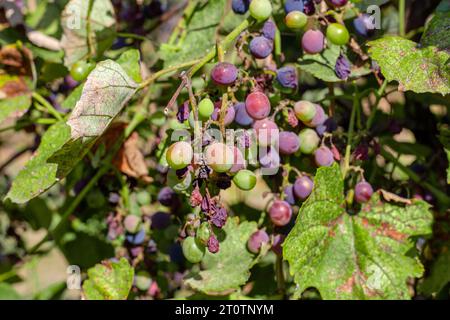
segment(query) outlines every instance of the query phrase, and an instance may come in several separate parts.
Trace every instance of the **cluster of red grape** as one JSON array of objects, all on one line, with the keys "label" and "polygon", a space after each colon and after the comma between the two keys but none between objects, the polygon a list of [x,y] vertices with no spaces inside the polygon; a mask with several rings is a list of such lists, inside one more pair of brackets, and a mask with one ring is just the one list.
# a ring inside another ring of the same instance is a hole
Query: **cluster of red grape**
[{"label": "cluster of red grape", "polygon": [[[242,102],[236,101],[222,103],[222,96],[214,99],[214,92],[192,104],[192,99],[179,107],[176,119],[190,129],[188,139],[174,141],[165,151],[165,160],[170,169],[167,174],[167,181],[173,191],[186,193],[196,214],[191,214],[184,229],[182,247],[184,256],[192,263],[200,262],[204,256],[206,248],[212,253],[218,253],[220,245],[215,230],[224,226],[228,215],[227,211],[220,201],[219,190],[229,188],[232,183],[238,188],[245,191],[253,190],[257,182],[257,172],[264,174],[264,169],[277,169],[289,163],[289,158],[303,155],[312,158],[317,166],[330,166],[340,158],[339,152],[332,142],[332,133],[336,126],[333,118],[328,117],[322,106],[306,101],[291,102],[280,108],[289,112],[288,121],[278,116],[280,107],[272,108],[270,91],[256,82]],[[277,26],[269,18],[272,12],[271,2],[266,0],[232,1],[232,8],[236,13],[243,14],[249,11],[251,16],[261,24],[260,35],[252,37],[247,51],[253,58],[264,59],[272,54]],[[284,183],[281,192],[274,194],[267,211],[274,228],[287,226],[292,221],[293,209],[297,201],[305,201],[313,190],[314,184],[311,175],[297,170],[297,177],[293,183]],[[245,81],[236,66],[231,63],[220,61],[211,69],[210,77],[212,82],[223,94],[229,88],[238,89]],[[319,1],[285,1],[286,26],[295,30],[303,29],[307,25],[308,15],[312,15]],[[256,254],[265,243],[271,243],[274,251],[279,254],[284,235],[277,233],[270,238],[264,228],[253,234],[248,243],[248,249]],[[309,54],[317,54],[325,49],[325,35],[317,28],[311,28],[305,32],[301,41],[303,50]],[[206,134],[206,129],[215,126],[244,131],[237,146],[227,144]],[[345,26],[336,22],[326,24],[326,39],[336,45],[346,45],[351,37]],[[298,84],[295,67],[286,66],[277,70],[275,80],[283,88],[297,89]],[[355,199],[359,202],[367,202],[374,190],[366,181],[356,184]],[[350,69],[344,58],[339,58],[337,64],[342,64],[336,71],[347,78],[349,72],[342,72],[342,69]],[[195,134],[198,129],[203,133],[200,140],[201,150],[197,151]],[[330,1],[330,5],[337,9],[348,1]],[[251,161],[254,156],[254,145],[258,145],[260,152],[255,163]]]}]

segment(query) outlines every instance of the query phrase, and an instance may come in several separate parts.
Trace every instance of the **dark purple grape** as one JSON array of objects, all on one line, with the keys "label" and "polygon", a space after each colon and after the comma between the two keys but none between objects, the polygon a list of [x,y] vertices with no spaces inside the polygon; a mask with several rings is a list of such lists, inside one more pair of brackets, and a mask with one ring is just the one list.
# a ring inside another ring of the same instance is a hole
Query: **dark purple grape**
[{"label": "dark purple grape", "polygon": [[262,36],[259,36],[252,39],[249,44],[250,52],[255,58],[259,59],[263,59],[269,56],[271,53],[273,49],[273,41],[268,39],[267,38]]},{"label": "dark purple grape", "polygon": [[157,198],[160,203],[165,206],[171,206],[177,197],[176,193],[169,187],[165,187],[160,190],[160,191]]},{"label": "dark purple grape", "polygon": [[289,203],[290,205],[294,205],[296,203],[295,199],[294,190],[294,186],[290,184],[284,188],[285,201]]},{"label": "dark purple grape", "polygon": [[234,121],[238,124],[242,126],[247,126],[251,125],[254,121],[254,119],[250,117],[246,110],[245,103],[239,102],[234,106],[235,112],[235,116]]},{"label": "dark purple grape", "polygon": [[215,209],[211,218],[211,221],[216,227],[221,228],[225,225],[227,218],[228,215],[226,209],[224,208],[215,208]]},{"label": "dark purple grape", "polygon": [[232,9],[234,13],[239,14],[244,14],[248,11],[250,2],[252,0],[232,0]]},{"label": "dark purple grape", "polygon": [[218,239],[214,236],[216,235],[211,235],[208,240],[207,243],[208,251],[214,254],[218,252],[220,247]]},{"label": "dark purple grape", "polygon": [[366,181],[362,181],[358,183],[357,183],[355,187],[355,198],[357,202],[362,203],[369,201],[373,193],[373,189],[371,185],[367,182]]},{"label": "dark purple grape", "polygon": [[288,155],[293,154],[299,150],[300,144],[299,138],[297,134],[293,132],[287,131],[283,131],[279,133],[279,149],[281,154]]},{"label": "dark purple grape", "polygon": [[171,261],[175,263],[179,264],[183,263],[184,259],[185,259],[183,253],[181,245],[178,242],[173,244],[169,247],[169,256]]},{"label": "dark purple grape", "polygon": [[269,215],[272,222],[277,226],[283,226],[287,225],[290,221],[292,216],[292,209],[290,205],[286,201],[280,200],[275,200],[271,206],[269,210]]},{"label": "dark purple grape", "polygon": [[171,221],[171,217],[170,214],[162,212],[155,212],[151,217],[151,227],[152,229],[161,230],[166,228],[170,225]]},{"label": "dark purple grape", "polygon": [[324,134],[327,130],[327,128],[325,124],[320,124],[322,125],[317,126],[315,129],[317,133],[319,136],[323,136]]},{"label": "dark purple grape", "polygon": [[351,66],[349,60],[343,55],[341,53],[337,60],[335,66],[335,72],[338,78],[342,80],[345,80],[350,76],[351,72]]},{"label": "dark purple grape", "polygon": [[301,44],[304,51],[309,54],[314,54],[322,52],[324,48],[325,44],[324,40],[324,36],[322,32],[318,30],[310,30],[306,31],[302,38]]},{"label": "dark purple grape", "polygon": [[154,18],[159,16],[163,14],[167,9],[167,3],[165,0],[163,4],[160,0],[154,0],[150,2],[150,4],[145,6],[144,9],[144,16],[147,18]]},{"label": "dark purple grape", "polygon": [[304,0],[286,0],[284,6],[285,12],[288,13],[292,12],[293,11],[298,11],[303,12],[304,8]]},{"label": "dark purple grape", "polygon": [[297,178],[294,184],[294,193],[299,199],[304,200],[309,197],[313,189],[314,185],[313,181],[307,176],[303,176],[298,178]]},{"label": "dark purple grape", "polygon": [[322,146],[314,152],[314,156],[315,162],[319,167],[326,166],[330,166],[334,163],[334,159],[332,151],[327,147],[326,146]]},{"label": "dark purple grape", "polygon": [[249,239],[247,243],[247,247],[250,252],[255,253],[255,254],[259,252],[262,246],[270,241],[269,237],[265,230],[258,230],[252,234]]},{"label": "dark purple grape", "polygon": [[304,8],[303,10],[306,15],[313,15],[315,12],[315,8],[314,1],[312,0],[304,0]]},{"label": "dark purple grape", "polygon": [[328,4],[332,6],[333,7],[341,7],[347,4],[348,0],[326,0]]},{"label": "dark purple grape", "polygon": [[144,229],[141,229],[140,231],[134,234],[127,234],[126,237],[126,241],[131,244],[134,245],[140,245],[144,242],[146,234]]},{"label": "dark purple grape", "polygon": [[260,155],[259,160],[261,166],[267,169],[274,169],[279,168],[280,164],[280,157],[278,153],[274,148],[270,147],[269,147],[268,151],[264,154]]},{"label": "dark purple grape", "polygon": [[232,85],[236,80],[238,75],[238,71],[237,69],[233,64],[225,62],[221,62],[217,64],[216,64],[212,70],[211,73],[211,77],[214,82],[219,85]]},{"label": "dark purple grape", "polygon": [[177,120],[181,123],[189,119],[190,112],[189,105],[189,101],[185,101],[184,103],[179,106],[177,114]]},{"label": "dark purple grape", "polygon": [[280,84],[281,86],[285,88],[296,89],[298,85],[298,78],[296,68],[295,68],[291,66],[287,66],[281,68],[277,70],[277,80]]},{"label": "dark purple grape", "polygon": [[276,31],[276,26],[274,22],[270,20],[269,20],[265,22],[262,29],[261,30],[262,35],[266,38],[273,41],[275,39]]},{"label": "dark purple grape", "polygon": [[371,20],[371,17],[367,14],[361,14],[361,15],[353,20],[353,24],[355,29],[357,33],[364,37],[369,37],[373,35],[375,30],[375,28]]},{"label": "dark purple grape", "polygon": [[285,236],[282,234],[277,234],[273,236],[272,245],[272,250],[276,255],[281,256],[282,254],[282,245],[285,239]]}]

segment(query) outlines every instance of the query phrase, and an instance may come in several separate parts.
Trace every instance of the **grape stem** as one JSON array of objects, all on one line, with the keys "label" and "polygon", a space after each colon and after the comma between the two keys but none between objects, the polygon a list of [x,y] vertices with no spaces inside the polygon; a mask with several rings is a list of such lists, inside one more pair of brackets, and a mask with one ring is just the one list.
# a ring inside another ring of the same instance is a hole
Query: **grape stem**
[{"label": "grape stem", "polygon": [[345,153],[344,163],[342,171],[343,176],[344,180],[346,176],[350,166],[350,161],[352,142],[353,138],[354,130],[356,115],[357,108],[359,108],[359,103],[360,95],[358,94],[356,84],[355,87],[355,93],[354,95],[352,108],[350,121],[349,128],[347,136],[347,144],[346,148]]},{"label": "grape stem", "polygon": [[399,13],[399,33],[401,37],[405,37],[406,32],[405,31],[405,17],[406,1],[404,0],[399,0],[399,9],[398,7]]},{"label": "grape stem", "polygon": [[32,94],[32,97],[43,106],[44,106],[47,111],[58,120],[60,121],[64,120],[63,119],[60,113],[43,97],[38,93],[35,90]]}]

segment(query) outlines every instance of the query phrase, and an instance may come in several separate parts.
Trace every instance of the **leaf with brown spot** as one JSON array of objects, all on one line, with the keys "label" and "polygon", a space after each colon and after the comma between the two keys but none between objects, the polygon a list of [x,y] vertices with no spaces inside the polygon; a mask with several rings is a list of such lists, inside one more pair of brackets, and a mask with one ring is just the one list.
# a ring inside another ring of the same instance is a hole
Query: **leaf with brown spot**
[{"label": "leaf with brown spot", "polygon": [[296,293],[298,297],[308,287],[317,287],[323,299],[404,299],[411,298],[406,281],[411,277],[420,277],[424,270],[418,259],[405,254],[415,245],[410,237],[431,233],[432,216],[427,203],[422,201],[415,201],[403,207],[381,202],[379,193],[374,193],[371,200],[362,206],[361,211],[356,215],[350,215],[346,212],[343,181],[339,166],[336,164],[331,167],[318,168],[314,183],[314,189],[311,195],[301,208],[296,223],[283,244],[284,258],[289,262],[290,270],[298,287]]}]

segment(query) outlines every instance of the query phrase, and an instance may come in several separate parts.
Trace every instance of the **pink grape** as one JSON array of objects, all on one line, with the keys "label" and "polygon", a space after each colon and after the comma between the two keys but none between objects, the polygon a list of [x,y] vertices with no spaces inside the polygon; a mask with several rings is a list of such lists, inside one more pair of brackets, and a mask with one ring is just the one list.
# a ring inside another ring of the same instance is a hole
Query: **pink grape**
[{"label": "pink grape", "polygon": [[279,134],[279,130],[277,124],[271,120],[267,118],[265,119],[260,120],[256,121],[253,125],[253,128],[255,131],[259,145],[264,146],[268,146],[273,144],[277,141]]},{"label": "pink grape", "polygon": [[373,193],[373,189],[371,185],[367,182],[366,181],[362,181],[358,183],[357,183],[355,187],[355,198],[357,202],[362,203],[369,201]]},{"label": "pink grape", "polygon": [[245,102],[246,110],[249,116],[256,120],[259,120],[265,118],[270,114],[271,108],[270,102],[267,96],[261,92],[257,91],[248,95]]},{"label": "pink grape", "polygon": [[302,176],[298,178],[297,178],[294,184],[294,193],[299,199],[304,200],[309,197],[313,189],[314,185],[313,181],[307,176]]},{"label": "pink grape", "polygon": [[314,54],[322,52],[324,48],[324,36],[322,32],[318,30],[310,30],[306,31],[302,38],[302,47],[305,52],[309,54]]},{"label": "pink grape", "polygon": [[222,62],[215,65],[211,72],[211,77],[214,82],[219,85],[231,85],[236,81],[238,73],[237,69],[233,64],[225,62]]},{"label": "pink grape", "polygon": [[247,246],[249,250],[253,253],[258,253],[260,250],[263,244],[269,243],[270,240],[268,234],[263,230],[258,230],[251,235],[247,243]]},{"label": "pink grape", "polygon": [[306,125],[310,127],[316,127],[323,124],[327,119],[328,117],[325,113],[323,108],[320,106],[316,104],[316,112],[312,120],[308,122],[305,122]]},{"label": "pink grape", "polygon": [[292,216],[292,209],[290,205],[285,201],[281,200],[275,200],[271,206],[269,210],[269,215],[272,222],[277,226],[283,226],[287,225],[290,221]]},{"label": "pink grape", "polygon": [[327,147],[326,146],[322,146],[315,151],[314,154],[315,163],[320,167],[323,166],[330,166],[334,163],[334,159],[332,151]]}]

